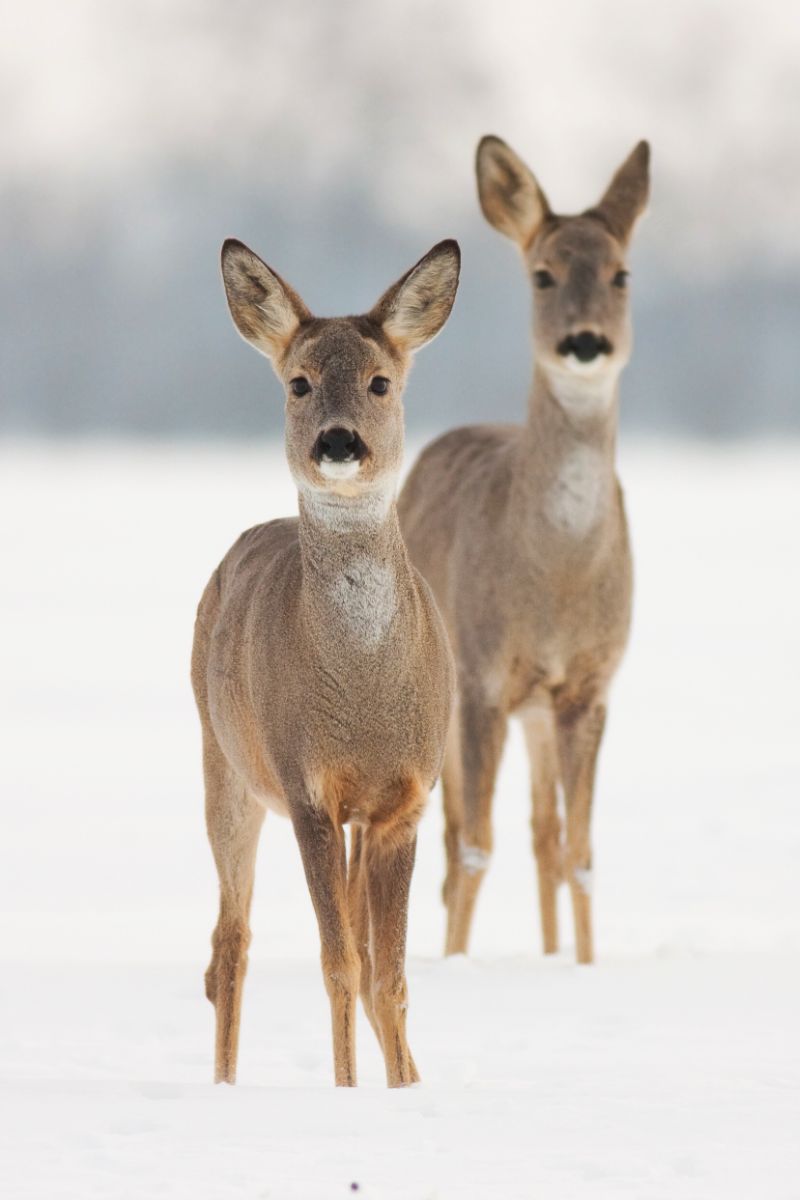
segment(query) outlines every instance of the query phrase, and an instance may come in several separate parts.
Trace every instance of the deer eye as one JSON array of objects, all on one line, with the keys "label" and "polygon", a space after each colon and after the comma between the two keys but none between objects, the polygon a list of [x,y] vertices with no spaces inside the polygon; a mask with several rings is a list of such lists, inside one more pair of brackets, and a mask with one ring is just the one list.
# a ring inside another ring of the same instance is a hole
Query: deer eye
[{"label": "deer eye", "polygon": [[308,380],[304,377],[300,376],[295,378],[290,381],[290,387],[292,394],[296,397],[302,397],[310,392],[311,386]]},{"label": "deer eye", "polygon": [[612,282],[615,287],[622,289],[626,288],[629,275],[629,272],[625,270],[619,270],[614,276]]},{"label": "deer eye", "polygon": [[379,395],[385,395],[388,391],[390,382],[388,378],[378,375],[373,378],[369,385],[369,391],[374,394]]},{"label": "deer eye", "polygon": [[533,277],[535,285],[538,289],[544,289],[555,286],[555,280],[551,273],[545,269],[539,269],[534,272]]}]

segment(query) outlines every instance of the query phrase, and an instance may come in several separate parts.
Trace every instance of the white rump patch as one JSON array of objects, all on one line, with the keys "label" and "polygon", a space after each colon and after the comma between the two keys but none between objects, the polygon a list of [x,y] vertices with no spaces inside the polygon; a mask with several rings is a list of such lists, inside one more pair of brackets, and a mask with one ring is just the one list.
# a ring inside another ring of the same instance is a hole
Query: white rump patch
[{"label": "white rump patch", "polygon": [[484,850],[479,847],[461,843],[459,854],[461,865],[468,874],[476,874],[487,869],[491,858],[490,852]]},{"label": "white rump patch", "polygon": [[319,469],[322,475],[328,478],[339,480],[345,480],[354,478],[358,473],[360,469],[360,462],[356,460],[341,462],[330,461],[323,458],[319,465]]},{"label": "white rump patch", "polygon": [[592,890],[593,877],[591,869],[586,869],[577,867],[573,869],[573,877],[576,884],[585,895],[592,895]]},{"label": "white rump patch", "polygon": [[545,498],[545,510],[547,518],[556,529],[577,537],[584,536],[596,525],[603,515],[609,488],[609,464],[599,451],[590,446],[578,445],[564,456],[558,469],[556,477]]},{"label": "white rump patch", "polygon": [[359,556],[350,560],[330,587],[330,597],[343,622],[357,638],[370,646],[376,646],[386,637],[397,608],[397,596],[394,570],[389,566],[383,566],[366,557]]}]

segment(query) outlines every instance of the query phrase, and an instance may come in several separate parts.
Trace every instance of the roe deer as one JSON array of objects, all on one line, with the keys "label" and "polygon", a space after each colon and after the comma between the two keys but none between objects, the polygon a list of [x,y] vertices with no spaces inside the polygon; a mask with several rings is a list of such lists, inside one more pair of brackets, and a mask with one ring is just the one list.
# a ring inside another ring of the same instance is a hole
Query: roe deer
[{"label": "roe deer", "polygon": [[[411,558],[432,586],[448,629],[457,667],[457,702],[442,773],[445,806],[447,953],[466,952],[476,897],[490,859],[492,794],[509,715],[521,717],[532,764],[533,845],[537,864],[544,951],[558,949],[556,885],[566,876],[571,891],[578,962],[592,962],[590,819],[596,760],[604,727],[608,688],[626,644],[630,620],[632,571],[622,493],[614,470],[619,375],[632,350],[625,255],[633,227],[647,200],[649,147],[641,141],[616,173],[599,204],[576,217],[555,215],[530,170],[501,139],[487,136],[479,143],[476,166],[481,207],[490,224],[517,242],[533,286],[535,365],[526,426],[486,425],[454,429],[424,449],[398,501],[401,524]],[[560,783],[565,804],[567,844],[562,848],[557,793]]]},{"label": "roe deer", "polygon": [[[216,1010],[216,1081],[234,1082],[257,842],[267,808],[291,818],[319,927],[323,975],[331,1006],[335,1084],[355,1086],[355,1006],[358,992],[381,1045],[390,1087],[410,1084],[419,1078],[406,1041],[405,949],[408,900],[419,818],[441,766],[454,691],[454,669],[444,628],[428,586],[409,562],[398,524],[395,495],[403,448],[402,389],[413,352],[437,334],[450,314],[458,283],[460,256],[455,241],[440,242],[362,317],[315,319],[292,289],[243,244],[231,239],[222,246],[222,272],[232,318],[242,336],[268,357],[286,388],[286,452],[299,493],[299,518],[278,519],[244,532],[214,572],[198,606],[191,675],[202,726],[207,828],[220,880],[220,907],[205,989]],[[343,825],[353,825],[348,871]]]}]

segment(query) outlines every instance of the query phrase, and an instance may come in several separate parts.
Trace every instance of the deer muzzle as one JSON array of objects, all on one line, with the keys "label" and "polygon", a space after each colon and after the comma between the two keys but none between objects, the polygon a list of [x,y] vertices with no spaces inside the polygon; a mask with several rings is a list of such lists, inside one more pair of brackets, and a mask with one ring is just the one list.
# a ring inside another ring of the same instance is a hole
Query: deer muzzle
[{"label": "deer muzzle", "polygon": [[366,445],[356,431],[337,426],[322,431],[317,438],[312,452],[314,460],[319,464],[324,462],[331,463],[343,463],[360,462],[366,456],[367,450]]},{"label": "deer muzzle", "polygon": [[564,338],[557,346],[558,353],[565,357],[573,354],[581,363],[587,363],[592,361],[602,354],[610,355],[612,351],[612,345],[604,335],[598,335],[590,331],[586,330],[576,334],[572,334]]}]

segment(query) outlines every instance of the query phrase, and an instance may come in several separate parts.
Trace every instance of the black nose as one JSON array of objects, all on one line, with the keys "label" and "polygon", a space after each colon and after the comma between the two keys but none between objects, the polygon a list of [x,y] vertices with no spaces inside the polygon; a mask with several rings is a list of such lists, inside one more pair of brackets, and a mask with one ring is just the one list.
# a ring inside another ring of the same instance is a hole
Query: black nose
[{"label": "black nose", "polygon": [[334,427],[320,433],[314,446],[314,458],[318,463],[322,460],[339,463],[351,461],[360,461],[366,453],[366,447],[357,432],[340,427]]},{"label": "black nose", "polygon": [[558,353],[564,356],[572,354],[582,362],[591,362],[601,353],[610,354],[612,349],[611,344],[605,336],[597,335],[590,331],[583,331],[575,335],[570,335],[562,340],[558,347]]}]

